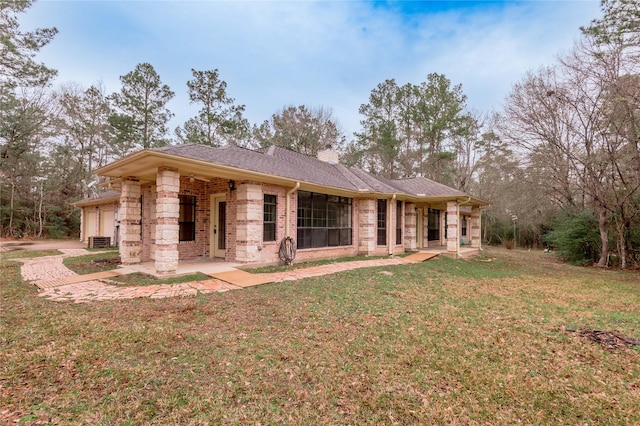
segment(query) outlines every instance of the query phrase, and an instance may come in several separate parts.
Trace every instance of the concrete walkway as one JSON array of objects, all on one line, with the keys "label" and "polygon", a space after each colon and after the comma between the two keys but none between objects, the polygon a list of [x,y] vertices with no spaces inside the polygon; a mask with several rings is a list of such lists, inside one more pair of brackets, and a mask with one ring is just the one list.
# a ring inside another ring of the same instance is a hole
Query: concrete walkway
[{"label": "concrete walkway", "polygon": [[[38,295],[56,301],[67,301],[77,303],[83,303],[110,300],[122,300],[138,298],[161,298],[194,296],[198,294],[220,292],[244,288],[244,285],[235,285],[218,279],[214,279],[174,284],[163,284],[144,286],[126,286],[111,284],[106,278],[133,272],[132,270],[124,269],[85,275],[78,275],[64,266],[63,259],[67,257],[94,254],[83,249],[61,249],[62,255],[51,256],[28,259],[14,259],[23,262],[21,270],[23,280],[32,282],[42,290]],[[420,262],[414,259],[402,258],[383,258],[385,259],[362,260],[330,264],[259,275],[267,282],[276,282],[293,281],[311,277],[322,276],[344,271],[369,267],[399,265]]]}]

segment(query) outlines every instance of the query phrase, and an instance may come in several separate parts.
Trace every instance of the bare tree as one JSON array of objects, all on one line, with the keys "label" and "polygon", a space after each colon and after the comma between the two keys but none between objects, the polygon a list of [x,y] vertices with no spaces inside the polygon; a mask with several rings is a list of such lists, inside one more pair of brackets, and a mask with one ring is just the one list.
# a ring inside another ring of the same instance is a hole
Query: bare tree
[{"label": "bare tree", "polygon": [[339,150],[344,146],[345,138],[338,124],[331,111],[323,107],[311,108],[304,105],[286,107],[272,116],[271,121],[266,121],[260,126],[254,128],[255,136],[261,146],[274,145],[284,147],[309,156],[316,156],[319,151],[329,146]]}]

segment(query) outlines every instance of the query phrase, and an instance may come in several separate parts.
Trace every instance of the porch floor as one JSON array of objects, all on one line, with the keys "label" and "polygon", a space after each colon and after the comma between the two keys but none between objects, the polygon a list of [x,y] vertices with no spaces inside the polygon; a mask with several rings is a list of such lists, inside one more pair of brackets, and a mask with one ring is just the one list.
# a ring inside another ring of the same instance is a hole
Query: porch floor
[{"label": "porch floor", "polygon": [[[221,260],[210,260],[183,261],[179,261],[177,271],[169,276],[180,276],[191,275],[199,272],[207,275],[236,270],[236,268],[242,265],[241,263],[226,262]],[[149,275],[158,278],[167,278],[167,275],[160,275],[156,273],[154,261],[148,261],[137,264],[122,266],[117,269],[123,273],[130,273],[137,272]]]}]

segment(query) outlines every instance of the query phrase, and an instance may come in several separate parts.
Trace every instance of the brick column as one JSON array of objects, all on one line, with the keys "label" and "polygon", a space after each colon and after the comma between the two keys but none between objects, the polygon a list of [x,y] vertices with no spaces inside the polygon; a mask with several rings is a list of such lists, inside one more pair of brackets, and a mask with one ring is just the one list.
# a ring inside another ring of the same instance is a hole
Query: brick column
[{"label": "brick column", "polygon": [[155,259],[155,269],[157,274],[162,275],[171,274],[175,273],[178,267],[179,251],[178,253],[179,231],[179,202],[180,176],[177,169],[162,167],[158,169],[156,180],[157,197],[156,202],[155,251],[154,255]]},{"label": "brick column", "polygon": [[361,255],[371,255],[375,254],[376,242],[377,220],[376,199],[364,199],[358,201],[358,234],[359,238],[358,245],[358,253]]},{"label": "brick column", "polygon": [[416,205],[413,203],[405,203],[405,216],[404,237],[404,244],[405,250],[416,250],[417,246],[417,220]]},{"label": "brick column", "polygon": [[458,253],[459,239],[459,229],[458,225],[460,220],[459,215],[458,206],[456,200],[451,202],[447,202],[447,251],[449,252]]},{"label": "brick column", "polygon": [[481,211],[479,207],[474,206],[472,209],[470,224],[470,239],[471,247],[476,248],[481,248]]},{"label": "brick column", "polygon": [[134,177],[123,178],[120,199],[119,218],[120,222],[119,233],[119,251],[122,265],[128,265],[140,263],[141,249],[141,208],[140,199],[141,193],[139,180]]},{"label": "brick column", "polygon": [[236,190],[237,204],[236,237],[236,260],[242,262],[255,262],[260,261],[260,254],[258,247],[262,245],[263,233],[263,193],[261,185],[249,184],[240,184]]}]

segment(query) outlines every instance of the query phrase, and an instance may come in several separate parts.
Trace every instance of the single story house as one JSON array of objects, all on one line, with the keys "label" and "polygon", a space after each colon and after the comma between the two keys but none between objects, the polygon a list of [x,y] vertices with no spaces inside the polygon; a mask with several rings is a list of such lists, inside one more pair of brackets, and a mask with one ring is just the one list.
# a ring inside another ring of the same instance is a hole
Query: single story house
[{"label": "single story house", "polygon": [[[275,146],[254,150],[233,146],[216,148],[192,143],[138,151],[96,170],[96,174],[109,178],[107,185],[120,191],[116,202],[118,208],[113,215],[122,264],[153,261],[158,275],[175,273],[181,260],[222,260],[230,262],[273,264],[278,262],[281,242],[288,236],[297,243],[296,261],[355,255],[391,255],[433,246],[445,246],[448,252],[459,256],[461,244],[480,249],[481,209],[487,202],[423,177],[391,180],[339,164],[338,154],[330,149],[320,151],[317,159]],[[84,201],[75,204],[83,208],[83,238],[100,231],[92,212],[98,204]]]}]

